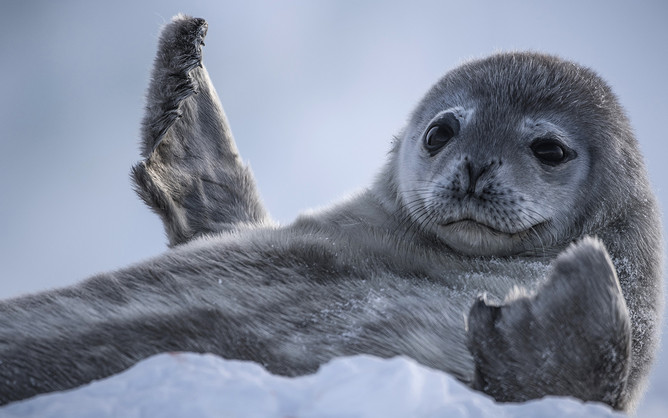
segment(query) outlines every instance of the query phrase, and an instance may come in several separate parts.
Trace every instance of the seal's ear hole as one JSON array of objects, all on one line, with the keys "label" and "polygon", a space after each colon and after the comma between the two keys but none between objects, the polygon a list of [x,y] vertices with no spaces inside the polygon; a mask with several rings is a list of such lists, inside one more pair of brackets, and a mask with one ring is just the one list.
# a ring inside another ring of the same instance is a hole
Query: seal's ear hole
[{"label": "seal's ear hole", "polygon": [[556,139],[547,137],[549,138],[538,138],[533,141],[530,147],[534,155],[541,163],[552,166],[559,165],[571,160],[576,157],[575,151],[568,147],[563,143]]},{"label": "seal's ear hole", "polygon": [[429,152],[430,156],[434,156],[439,151],[454,137],[459,133],[460,127],[459,122],[453,113],[449,112],[444,114],[432,123],[426,131],[424,138],[424,147]]}]

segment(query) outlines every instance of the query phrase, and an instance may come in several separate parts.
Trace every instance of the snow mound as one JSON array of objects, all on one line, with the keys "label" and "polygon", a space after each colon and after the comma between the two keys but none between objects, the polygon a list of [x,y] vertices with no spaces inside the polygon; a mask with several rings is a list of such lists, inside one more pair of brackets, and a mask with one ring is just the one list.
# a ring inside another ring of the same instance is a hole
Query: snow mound
[{"label": "snow mound", "polygon": [[70,391],[48,394],[8,405],[0,410],[1,417],[240,417],[525,417],[608,417],[621,416],[602,404],[585,403],[570,398],[550,398],[519,404],[499,404],[483,395],[473,391],[445,373],[427,368],[408,358],[381,359],[369,356],[359,356],[337,359],[321,367],[316,374],[294,378],[275,376],[255,363],[226,360],[211,354],[172,353],[157,355],[141,362],[124,372]]}]

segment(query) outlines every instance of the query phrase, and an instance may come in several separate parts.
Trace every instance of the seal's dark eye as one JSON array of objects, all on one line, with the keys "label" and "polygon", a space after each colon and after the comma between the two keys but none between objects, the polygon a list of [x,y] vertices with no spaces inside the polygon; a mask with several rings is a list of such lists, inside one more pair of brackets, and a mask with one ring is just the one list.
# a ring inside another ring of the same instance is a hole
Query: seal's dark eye
[{"label": "seal's dark eye", "polygon": [[531,143],[531,148],[536,158],[537,158],[543,163],[548,165],[555,166],[566,162],[576,157],[575,151],[569,148],[558,140],[550,138],[538,138]]},{"label": "seal's dark eye", "polygon": [[453,113],[446,113],[429,127],[424,138],[424,148],[433,156],[455,136],[459,133],[459,122]]}]

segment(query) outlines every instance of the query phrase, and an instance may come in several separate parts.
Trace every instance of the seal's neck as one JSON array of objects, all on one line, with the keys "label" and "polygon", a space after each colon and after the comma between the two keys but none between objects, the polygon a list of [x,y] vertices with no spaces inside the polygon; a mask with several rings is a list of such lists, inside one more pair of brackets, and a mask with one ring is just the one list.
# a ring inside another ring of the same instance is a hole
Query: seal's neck
[{"label": "seal's neck", "polygon": [[398,175],[396,167],[396,147],[390,153],[390,157],[376,177],[374,182],[369,191],[373,198],[377,200],[382,208],[390,215],[401,218],[408,215],[403,207],[401,199],[399,195],[398,186]]}]

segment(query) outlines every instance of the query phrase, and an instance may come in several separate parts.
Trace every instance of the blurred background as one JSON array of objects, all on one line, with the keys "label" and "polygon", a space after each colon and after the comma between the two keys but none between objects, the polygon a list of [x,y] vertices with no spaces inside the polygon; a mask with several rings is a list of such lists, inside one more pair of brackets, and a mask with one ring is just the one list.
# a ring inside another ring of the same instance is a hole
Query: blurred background
[{"label": "blurred background", "polygon": [[[467,59],[481,57],[500,50],[529,49],[560,55],[594,68],[612,85],[632,120],[662,207],[668,208],[668,167],[664,162],[668,149],[664,123],[668,114],[668,4],[659,0],[641,2],[564,0],[547,4],[523,1],[411,1],[254,1],[119,1],[111,2],[75,1],[47,1],[3,2],[0,18],[0,299],[71,284],[96,273],[121,267],[163,252],[167,245],[160,221],[135,197],[127,172],[138,159],[139,124],[160,26],[180,11],[209,20],[204,60],[223,103],[242,156],[254,169],[262,196],[275,219],[289,223],[300,211],[325,205],[370,183],[384,160],[392,137],[401,129],[415,103],[442,74]],[[668,352],[663,349],[638,416],[668,417]]]}]

